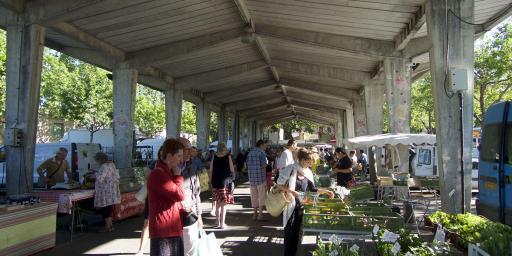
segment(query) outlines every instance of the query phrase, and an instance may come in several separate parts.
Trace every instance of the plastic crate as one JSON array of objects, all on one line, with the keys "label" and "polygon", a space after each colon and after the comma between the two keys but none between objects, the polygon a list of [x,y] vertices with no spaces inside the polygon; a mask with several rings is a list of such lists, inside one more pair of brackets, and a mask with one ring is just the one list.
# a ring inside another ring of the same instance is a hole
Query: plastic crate
[{"label": "plastic crate", "polygon": [[324,214],[314,214],[304,213],[304,229],[311,229],[331,231],[358,231],[371,232],[371,231],[375,225],[394,231],[398,230],[404,226],[404,222],[402,216],[392,212],[391,213],[385,214],[357,213],[350,213],[346,215]]},{"label": "plastic crate", "polygon": [[374,191],[372,185],[368,185],[364,184],[366,185],[358,185],[350,189],[350,193],[349,196],[352,200],[353,201],[357,201],[373,199],[374,197]]}]

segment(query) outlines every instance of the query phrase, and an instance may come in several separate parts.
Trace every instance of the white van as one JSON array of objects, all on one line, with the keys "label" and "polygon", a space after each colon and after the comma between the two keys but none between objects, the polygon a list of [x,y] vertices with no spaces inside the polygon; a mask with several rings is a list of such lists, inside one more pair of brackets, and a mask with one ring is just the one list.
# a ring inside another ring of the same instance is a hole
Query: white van
[{"label": "white van", "polygon": [[[421,145],[416,147],[416,155],[414,158],[412,168],[415,176],[437,176],[439,175],[437,171],[438,161],[436,147],[427,145]],[[472,189],[478,190],[478,158],[479,152],[477,148],[473,148],[472,153]]]},{"label": "white van", "polygon": [[136,158],[141,158],[136,160],[143,160],[147,161],[154,160],[154,161],[158,160],[158,156],[157,155],[158,151],[163,144],[165,140],[166,139],[145,139],[139,142],[138,142],[136,147],[136,151],[138,155]]}]

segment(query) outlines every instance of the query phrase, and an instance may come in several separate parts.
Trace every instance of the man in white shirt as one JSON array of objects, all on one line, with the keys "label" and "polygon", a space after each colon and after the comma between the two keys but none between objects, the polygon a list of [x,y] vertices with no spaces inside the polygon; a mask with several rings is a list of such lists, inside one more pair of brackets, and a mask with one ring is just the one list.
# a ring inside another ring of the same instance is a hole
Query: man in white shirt
[{"label": "man in white shirt", "polygon": [[280,171],[289,165],[294,164],[293,152],[295,151],[297,147],[296,143],[294,139],[290,139],[288,142],[277,163],[277,170],[278,172],[275,178],[277,180]]}]

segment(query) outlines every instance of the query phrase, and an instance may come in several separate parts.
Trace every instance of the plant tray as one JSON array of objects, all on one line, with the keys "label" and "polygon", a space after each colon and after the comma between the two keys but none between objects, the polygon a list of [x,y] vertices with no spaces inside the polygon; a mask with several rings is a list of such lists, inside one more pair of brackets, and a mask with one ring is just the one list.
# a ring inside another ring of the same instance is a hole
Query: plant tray
[{"label": "plant tray", "polygon": [[374,192],[373,188],[369,185],[359,185],[350,189],[350,193],[349,196],[353,201],[357,201],[373,199],[374,197]]},{"label": "plant tray", "polygon": [[360,231],[371,232],[371,231],[375,225],[379,225],[380,227],[395,231],[398,230],[404,226],[403,217],[395,213],[373,215],[369,213],[356,213],[352,212],[347,215],[321,214],[311,214],[305,213],[304,218],[304,228],[309,229],[317,229],[337,231]]}]

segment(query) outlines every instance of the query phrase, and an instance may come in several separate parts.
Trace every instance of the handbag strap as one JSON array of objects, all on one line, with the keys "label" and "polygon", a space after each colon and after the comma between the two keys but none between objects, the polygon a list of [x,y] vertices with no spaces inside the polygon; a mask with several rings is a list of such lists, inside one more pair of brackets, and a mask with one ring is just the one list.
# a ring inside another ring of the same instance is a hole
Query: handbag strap
[{"label": "handbag strap", "polygon": [[52,174],[47,176],[48,179],[52,178],[59,170],[65,160],[62,160],[57,168]]}]

